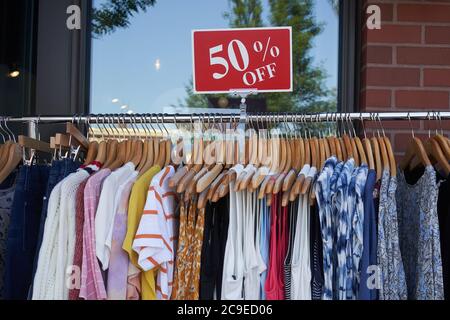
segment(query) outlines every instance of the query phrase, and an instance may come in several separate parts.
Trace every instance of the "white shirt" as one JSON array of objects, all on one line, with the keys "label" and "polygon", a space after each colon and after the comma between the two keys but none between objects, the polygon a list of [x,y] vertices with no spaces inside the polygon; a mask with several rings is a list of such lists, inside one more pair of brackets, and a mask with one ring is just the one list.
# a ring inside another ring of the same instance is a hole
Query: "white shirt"
[{"label": "white shirt", "polygon": [[291,300],[311,300],[311,280],[310,257],[310,207],[308,201],[309,195],[301,195],[299,198],[297,221],[295,229],[295,234],[294,245],[292,253],[293,257],[291,267]]},{"label": "white shirt", "polygon": [[[242,228],[241,224],[242,208],[242,192],[234,192],[235,181],[230,183],[230,213],[228,234],[225,251],[223,272],[221,298],[224,300],[243,300],[243,294],[242,289],[243,287],[243,275],[244,271],[242,247]],[[241,165],[237,165],[230,170],[234,170],[238,176],[245,168]]]},{"label": "white shirt", "polygon": [[127,180],[135,174],[135,167],[132,162],[128,162],[123,166],[112,173],[104,180],[95,217],[95,233],[96,255],[99,260],[100,260],[103,270],[107,270],[109,265],[109,261],[111,249],[111,238],[114,218],[117,211],[118,203],[116,195],[121,185],[126,184]]}]

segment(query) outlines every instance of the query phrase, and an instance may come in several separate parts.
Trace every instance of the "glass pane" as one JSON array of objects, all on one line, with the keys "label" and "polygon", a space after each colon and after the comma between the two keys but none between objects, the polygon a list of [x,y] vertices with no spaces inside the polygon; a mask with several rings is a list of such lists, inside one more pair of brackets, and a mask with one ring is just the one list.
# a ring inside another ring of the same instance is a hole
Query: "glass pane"
[{"label": "glass pane", "polygon": [[[294,93],[261,94],[248,99],[249,111],[304,111],[335,110],[338,66],[338,18],[336,0],[302,0],[296,1],[268,0],[201,0],[189,1],[175,0],[155,1],[151,0],[113,1],[122,5],[111,6],[112,0],[94,0],[93,25],[94,32],[92,70],[91,111],[95,113],[150,113],[195,112],[195,108],[215,108],[204,112],[210,112],[238,107],[240,100],[226,95],[192,95],[192,62],[191,29],[212,29],[234,27],[275,26],[293,26]],[[284,5],[291,1],[289,8]]]}]

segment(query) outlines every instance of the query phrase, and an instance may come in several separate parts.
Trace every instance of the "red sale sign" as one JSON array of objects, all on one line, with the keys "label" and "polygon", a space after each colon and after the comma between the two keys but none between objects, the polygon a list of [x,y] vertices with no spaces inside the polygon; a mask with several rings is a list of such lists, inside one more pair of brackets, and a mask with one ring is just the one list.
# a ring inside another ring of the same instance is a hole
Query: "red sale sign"
[{"label": "red sale sign", "polygon": [[253,28],[210,30],[192,30],[193,56],[193,81],[195,93],[226,93],[234,91],[273,92],[291,92],[293,88],[292,65],[292,27],[276,27],[272,28]]}]

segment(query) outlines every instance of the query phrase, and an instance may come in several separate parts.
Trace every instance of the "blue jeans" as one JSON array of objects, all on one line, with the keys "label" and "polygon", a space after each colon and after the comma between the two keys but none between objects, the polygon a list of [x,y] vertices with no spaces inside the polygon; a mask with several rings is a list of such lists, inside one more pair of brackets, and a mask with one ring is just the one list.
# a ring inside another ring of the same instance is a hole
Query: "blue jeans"
[{"label": "blue jeans", "polygon": [[8,234],[4,288],[5,299],[16,300],[26,299],[28,290],[32,277],[33,261],[36,249],[43,198],[47,184],[49,173],[49,166],[34,165],[32,166],[21,166],[16,185]]}]

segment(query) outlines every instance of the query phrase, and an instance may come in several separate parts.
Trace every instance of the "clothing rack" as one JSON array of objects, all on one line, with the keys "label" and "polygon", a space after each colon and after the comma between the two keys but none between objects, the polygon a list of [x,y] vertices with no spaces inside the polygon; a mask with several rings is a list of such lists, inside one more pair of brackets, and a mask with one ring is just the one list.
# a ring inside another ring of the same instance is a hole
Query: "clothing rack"
[{"label": "clothing rack", "polygon": [[62,123],[67,122],[97,124],[103,124],[106,118],[118,123],[134,123],[138,124],[147,122],[171,124],[191,123],[201,121],[206,121],[222,123],[232,123],[239,122],[241,117],[245,117],[245,122],[273,122],[277,123],[286,122],[312,123],[323,122],[350,121],[390,121],[407,120],[411,121],[416,120],[450,120],[450,112],[430,111],[428,112],[390,112],[336,113],[332,112],[307,114],[299,113],[249,113],[243,116],[238,113],[228,113],[214,114],[210,113],[194,114],[135,114],[131,115],[127,114],[93,114],[85,116],[45,116],[23,117],[2,117],[9,122],[18,122],[39,124],[44,123]]}]

